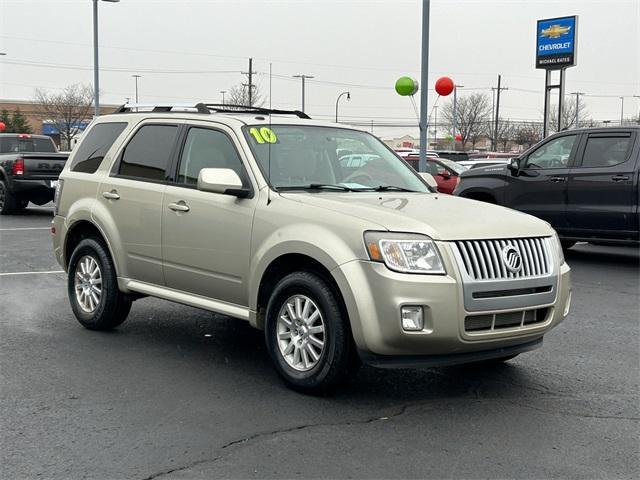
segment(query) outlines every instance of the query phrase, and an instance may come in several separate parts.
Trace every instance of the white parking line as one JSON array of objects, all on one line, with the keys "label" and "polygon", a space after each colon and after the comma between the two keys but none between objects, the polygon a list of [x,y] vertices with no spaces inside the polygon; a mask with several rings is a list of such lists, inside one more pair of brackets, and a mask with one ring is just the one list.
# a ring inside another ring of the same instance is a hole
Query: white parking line
[{"label": "white parking line", "polygon": [[31,230],[50,230],[51,227],[18,227],[16,228],[0,228],[0,231],[12,231]]},{"label": "white parking line", "polygon": [[20,275],[41,274],[49,274],[66,273],[63,271],[28,271],[24,272],[14,272],[0,273],[0,276],[14,276]]}]

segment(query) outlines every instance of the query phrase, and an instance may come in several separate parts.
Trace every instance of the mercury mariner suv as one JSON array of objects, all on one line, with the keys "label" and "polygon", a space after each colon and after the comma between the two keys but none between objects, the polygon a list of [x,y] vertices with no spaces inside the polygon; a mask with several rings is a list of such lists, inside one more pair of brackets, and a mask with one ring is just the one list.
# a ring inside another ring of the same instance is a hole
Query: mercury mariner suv
[{"label": "mercury mariner suv", "polygon": [[[267,348],[277,372],[291,388],[315,394],[332,389],[353,374],[362,362],[376,366],[408,367],[503,361],[540,346],[544,335],[568,315],[571,299],[570,271],[555,232],[546,222],[513,210],[468,199],[438,194],[426,180],[372,134],[340,125],[314,121],[301,112],[201,104],[191,108],[127,106],[93,121],[60,175],[52,230],[55,255],[68,274],[68,293],[73,313],[84,327],[94,330],[112,329],[124,322],[135,299],[150,295],[241,319],[264,331]],[[369,161],[354,166],[340,159],[353,154],[368,156]]]}]

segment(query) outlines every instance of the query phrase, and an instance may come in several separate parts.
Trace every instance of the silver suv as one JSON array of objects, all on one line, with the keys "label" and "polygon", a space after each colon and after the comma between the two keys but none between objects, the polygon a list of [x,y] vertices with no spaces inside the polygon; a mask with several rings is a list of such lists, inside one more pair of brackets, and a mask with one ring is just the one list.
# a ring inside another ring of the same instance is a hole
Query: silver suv
[{"label": "silver suv", "polygon": [[[114,329],[126,319],[133,300],[149,295],[241,319],[264,331],[266,344],[278,374],[293,388],[313,393],[330,390],[353,374],[362,360],[370,365],[403,367],[503,361],[541,345],[543,335],[567,317],[571,296],[570,273],[554,230],[545,222],[513,210],[433,192],[424,179],[373,135],[356,129],[310,120],[304,113],[200,104],[190,109],[126,107],[94,120],[65,166],[56,195],[56,211],[52,227],[55,256],[68,273],[68,291],[73,313],[84,327],[96,330]],[[361,166],[340,160],[349,155],[368,156]]]}]

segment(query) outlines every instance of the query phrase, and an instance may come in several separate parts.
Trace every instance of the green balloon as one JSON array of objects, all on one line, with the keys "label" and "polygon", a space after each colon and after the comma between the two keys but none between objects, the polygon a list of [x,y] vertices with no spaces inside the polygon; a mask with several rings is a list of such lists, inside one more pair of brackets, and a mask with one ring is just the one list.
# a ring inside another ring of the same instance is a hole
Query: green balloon
[{"label": "green balloon", "polygon": [[418,91],[419,85],[417,81],[407,76],[403,76],[398,79],[395,84],[395,89],[398,94],[402,96],[412,96]]}]

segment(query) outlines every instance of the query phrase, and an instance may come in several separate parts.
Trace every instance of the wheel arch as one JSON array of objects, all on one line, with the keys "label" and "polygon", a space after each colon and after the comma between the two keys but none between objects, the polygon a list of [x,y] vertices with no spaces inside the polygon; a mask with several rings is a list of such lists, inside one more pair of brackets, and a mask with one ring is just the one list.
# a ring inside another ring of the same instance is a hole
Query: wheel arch
[{"label": "wheel arch", "polygon": [[72,254],[77,245],[85,238],[96,238],[103,242],[107,249],[116,269],[116,274],[118,274],[118,265],[116,261],[110,244],[104,232],[94,223],[86,219],[82,219],[76,221],[70,225],[65,236],[64,249],[64,267],[66,271],[69,265],[69,261]]},{"label": "wheel arch", "polygon": [[331,273],[330,268],[312,256],[305,253],[291,252],[280,255],[272,260],[262,272],[254,297],[255,302],[252,309],[256,313],[251,317],[251,322],[253,326],[260,329],[264,329],[266,308],[272,292],[278,282],[288,274],[300,271],[306,271],[314,273],[321,277],[330,287],[333,290],[345,316],[348,317],[344,299],[337,282]]}]

